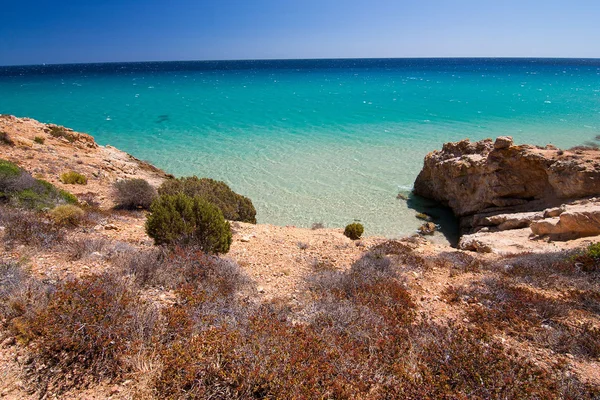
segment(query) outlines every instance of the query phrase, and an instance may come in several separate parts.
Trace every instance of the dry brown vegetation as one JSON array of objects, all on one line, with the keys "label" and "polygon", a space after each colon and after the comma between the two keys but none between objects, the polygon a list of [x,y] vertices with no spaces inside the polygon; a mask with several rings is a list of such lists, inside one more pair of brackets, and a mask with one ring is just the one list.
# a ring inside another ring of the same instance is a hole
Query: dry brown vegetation
[{"label": "dry brown vegetation", "polygon": [[[108,255],[106,261],[114,266],[109,272],[51,283],[40,281],[15,262],[0,262],[0,313],[5,329],[30,350],[32,359],[24,368],[30,390],[38,395],[56,395],[103,382],[148,377],[141,394],[161,398],[296,398],[434,399],[441,398],[593,398],[599,390],[566,373],[563,362],[544,367],[497,339],[496,332],[504,332],[528,343],[551,347],[558,342],[576,357],[597,358],[597,329],[578,327],[556,340],[542,334],[541,322],[560,327],[570,310],[588,310],[598,305],[581,303],[571,289],[568,304],[518,286],[518,279],[537,275],[525,272],[540,266],[538,256],[509,259],[513,270],[490,263],[476,263],[474,257],[464,253],[450,253],[427,257],[412,253],[410,242],[389,241],[372,249],[345,271],[318,270],[306,282],[308,297],[302,307],[292,307],[283,301],[257,302],[253,284],[234,262],[188,249],[138,249],[105,240],[82,240],[69,242],[69,253],[76,260],[98,251]],[[460,324],[452,319],[436,319],[420,310],[405,273],[409,270],[431,271],[436,268],[452,269],[457,276],[476,270],[497,273],[463,288],[448,289],[446,295],[453,304],[461,304],[468,295],[465,307],[473,324]],[[580,291],[587,273],[567,267],[575,259],[556,256],[556,271],[572,278]],[[158,293],[169,294],[167,300]]]}]

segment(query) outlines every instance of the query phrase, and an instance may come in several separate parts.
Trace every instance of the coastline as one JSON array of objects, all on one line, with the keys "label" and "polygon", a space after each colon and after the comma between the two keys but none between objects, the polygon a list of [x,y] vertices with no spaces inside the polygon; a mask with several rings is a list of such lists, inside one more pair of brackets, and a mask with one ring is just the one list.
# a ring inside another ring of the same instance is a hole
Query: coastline
[{"label": "coastline", "polygon": [[[527,367],[558,374],[562,380],[566,372],[594,388],[600,388],[600,379],[597,375],[600,360],[580,353],[566,353],[550,339],[542,345],[527,339],[533,333],[541,338],[555,326],[564,329],[555,333],[579,338],[578,330],[598,323],[597,315],[590,312],[588,303],[594,305],[594,288],[586,271],[568,269],[557,261],[580,254],[569,249],[582,248],[600,239],[596,235],[568,241],[540,241],[537,249],[503,246],[503,235],[520,233],[519,240],[530,241],[530,237],[517,229],[485,233],[498,248],[491,252],[466,251],[445,245],[434,244],[419,236],[394,240],[378,237],[369,237],[353,241],[344,236],[341,229],[315,229],[232,222],[233,242],[230,251],[221,258],[238,266],[249,279],[249,288],[239,295],[244,308],[256,306],[290,313],[294,325],[314,311],[315,290],[310,281],[320,276],[339,277],[370,263],[385,270],[392,264],[399,275],[386,275],[385,282],[397,285],[408,293],[417,315],[416,325],[429,321],[452,327],[451,332],[486,329],[494,345],[522,355],[528,361]],[[147,213],[140,211],[113,210],[112,184],[119,179],[144,178],[156,186],[169,176],[165,172],[112,147],[97,145],[91,136],[62,129],[64,136],[55,137],[48,132],[53,127],[30,119],[1,116],[0,131],[5,131],[12,145],[1,144],[2,157],[16,162],[30,172],[76,194],[81,202],[98,203],[101,209],[94,211],[93,224],[69,229],[65,246],[40,248],[26,243],[9,247],[4,240],[0,241],[0,260],[22,265],[39,280],[55,284],[102,274],[119,273],[123,267],[119,258],[122,253],[143,254],[157,250],[143,228]],[[5,379],[0,384],[0,393],[7,398],[32,399],[39,397],[24,376],[30,362],[30,348],[20,345],[12,334],[0,332],[0,372]],[[88,387],[77,387],[66,393],[57,392],[66,399],[103,398],[127,399],[137,395],[152,399],[149,370],[139,367],[122,379],[98,381]],[[507,298],[514,302],[514,293],[519,293],[517,310],[534,310],[578,293],[560,316],[560,320],[542,328],[536,318],[531,326],[518,319],[509,323],[508,328],[487,326],[484,316],[502,311]],[[143,299],[158,308],[179,307],[185,304],[175,291],[159,287],[148,287],[141,291]],[[80,171],[89,176],[88,185],[64,185],[57,177],[66,170]],[[525,329],[524,337],[512,334],[514,329]],[[328,303],[345,311],[347,303]],[[43,144],[34,142],[36,136],[43,137]],[[127,277],[126,284],[132,285],[131,277]],[[510,357],[510,365],[518,360]],[[344,322],[348,315],[343,311]],[[0,228],[0,240],[4,234]]]}]

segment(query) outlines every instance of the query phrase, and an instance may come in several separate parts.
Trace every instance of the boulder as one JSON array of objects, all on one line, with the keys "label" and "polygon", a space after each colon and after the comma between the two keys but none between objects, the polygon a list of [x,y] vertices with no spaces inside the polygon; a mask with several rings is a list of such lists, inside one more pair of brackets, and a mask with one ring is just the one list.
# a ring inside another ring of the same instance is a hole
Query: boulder
[{"label": "boulder", "polygon": [[596,235],[600,235],[600,204],[582,204],[576,206],[570,207],[557,217],[550,218],[537,221],[531,224],[531,229],[534,234],[540,236],[548,235],[562,237],[569,239]]},{"label": "boulder", "polygon": [[[463,226],[468,232],[474,228],[479,214],[504,214],[518,212],[540,211],[568,201],[600,194],[600,168],[595,160],[600,158],[600,152],[593,150],[585,150],[581,154],[544,147],[544,148],[526,145],[513,145],[511,137],[499,137],[494,143],[490,138],[473,143],[467,139],[459,142],[444,144],[442,150],[429,153],[425,158],[423,167],[414,184],[414,191],[417,195],[434,200],[451,208],[457,217],[471,217]],[[529,224],[529,220],[509,221],[502,229],[511,229]]]},{"label": "boulder", "polygon": [[426,222],[418,229],[420,234],[425,235],[433,235],[436,230],[436,225],[432,222]]},{"label": "boulder", "polygon": [[496,139],[496,140],[494,144],[494,149],[498,150],[502,149],[506,149],[512,146],[513,144],[513,138],[509,136],[501,136]]}]

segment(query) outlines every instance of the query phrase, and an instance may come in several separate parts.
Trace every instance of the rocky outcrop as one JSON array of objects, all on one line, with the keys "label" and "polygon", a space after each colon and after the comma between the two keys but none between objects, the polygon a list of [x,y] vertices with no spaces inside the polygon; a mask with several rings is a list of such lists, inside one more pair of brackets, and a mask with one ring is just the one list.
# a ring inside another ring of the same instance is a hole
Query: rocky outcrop
[{"label": "rocky outcrop", "polygon": [[586,202],[565,207],[565,211],[558,216],[545,219],[533,222],[530,227],[534,235],[543,236],[548,235],[556,239],[566,239],[597,235],[600,235],[600,203]]},{"label": "rocky outcrop", "polygon": [[514,145],[511,137],[498,137],[495,142],[489,139],[473,143],[467,139],[456,143],[445,143],[441,151],[434,151],[426,156],[423,168],[414,185],[415,194],[435,200],[450,207],[461,220],[462,232],[471,233],[484,227],[500,230],[524,228],[545,216],[536,212],[573,200],[600,194],[600,150],[562,151],[553,146],[539,147],[527,145]]}]

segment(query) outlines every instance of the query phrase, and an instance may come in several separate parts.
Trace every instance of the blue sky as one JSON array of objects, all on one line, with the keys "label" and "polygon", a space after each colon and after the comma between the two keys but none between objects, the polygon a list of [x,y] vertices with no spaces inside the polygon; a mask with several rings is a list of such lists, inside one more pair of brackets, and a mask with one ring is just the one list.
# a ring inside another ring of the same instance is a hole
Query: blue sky
[{"label": "blue sky", "polygon": [[600,57],[600,0],[410,0],[244,0],[172,0],[168,1],[146,0],[57,0],[17,1],[1,0],[0,65],[85,62],[169,60],[292,58],[413,57]]}]

